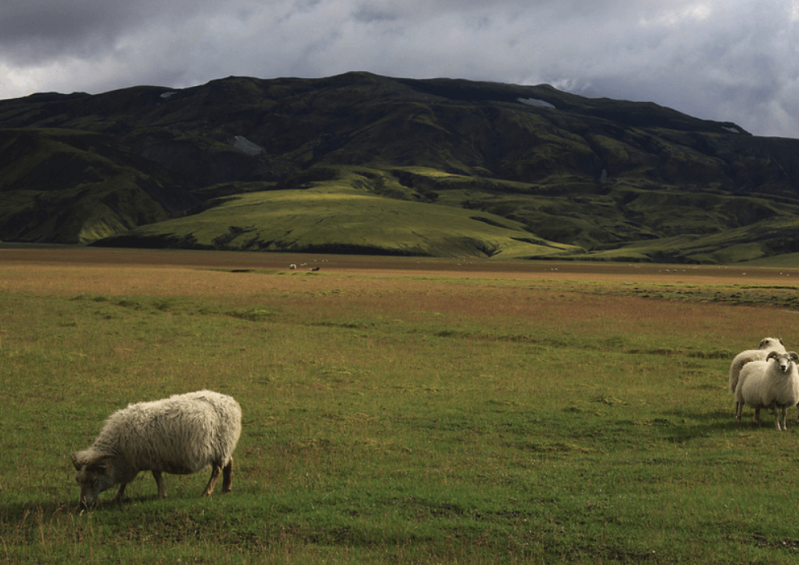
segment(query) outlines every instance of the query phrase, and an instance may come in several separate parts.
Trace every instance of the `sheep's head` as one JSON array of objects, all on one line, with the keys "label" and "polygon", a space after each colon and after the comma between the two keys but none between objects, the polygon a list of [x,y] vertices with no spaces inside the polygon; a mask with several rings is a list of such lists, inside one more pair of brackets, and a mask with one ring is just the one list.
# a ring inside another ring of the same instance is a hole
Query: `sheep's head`
[{"label": "sheep's head", "polygon": [[758,349],[764,350],[769,349],[775,349],[779,344],[784,350],[784,341],[780,338],[767,337],[762,339],[758,347]]},{"label": "sheep's head", "polygon": [[87,451],[71,453],[71,458],[76,471],[76,482],[81,486],[80,499],[80,506],[90,508],[95,502],[97,497],[100,493],[116,484],[114,477],[114,462],[117,456],[110,454],[99,454]]},{"label": "sheep's head", "polygon": [[779,353],[773,350],[767,357],[767,361],[775,359],[781,372],[785,373],[791,370],[791,365],[799,363],[799,354],[793,351],[785,353]]}]

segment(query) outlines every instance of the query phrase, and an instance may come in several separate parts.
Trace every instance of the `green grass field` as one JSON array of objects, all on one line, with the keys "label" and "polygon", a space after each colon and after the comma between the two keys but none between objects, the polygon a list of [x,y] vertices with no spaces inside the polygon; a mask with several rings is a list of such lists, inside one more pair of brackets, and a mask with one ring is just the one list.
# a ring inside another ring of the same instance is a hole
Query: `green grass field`
[{"label": "green grass field", "polygon": [[[776,432],[767,413],[763,426],[735,422],[726,385],[730,359],[768,335],[783,336],[790,350],[796,348],[793,286],[692,279],[688,272],[664,284],[633,270],[614,279],[540,273],[549,265],[530,264],[530,273],[459,274],[436,271],[334,270],[241,269],[128,263],[122,251],[110,263],[3,262],[0,271],[0,563],[764,563],[795,563],[799,556],[796,410],[791,411],[788,432]],[[236,397],[243,408],[243,433],[234,457],[233,493],[200,498],[210,470],[190,476],[165,475],[168,499],[158,501],[153,476],[144,472],[127,488],[128,501],[117,507],[108,490],[94,511],[81,511],[69,453],[89,446],[108,414],[128,404],[207,387]],[[749,295],[759,297],[753,305],[738,305]]]}]

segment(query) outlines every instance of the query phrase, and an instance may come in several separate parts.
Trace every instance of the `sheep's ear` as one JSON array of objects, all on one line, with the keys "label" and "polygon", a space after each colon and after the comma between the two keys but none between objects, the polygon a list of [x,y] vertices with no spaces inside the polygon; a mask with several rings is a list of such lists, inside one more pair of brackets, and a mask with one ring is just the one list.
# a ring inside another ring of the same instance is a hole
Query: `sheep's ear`
[{"label": "sheep's ear", "polygon": [[788,353],[791,359],[794,363],[799,363],[799,354],[797,354],[797,352],[792,351]]},{"label": "sheep's ear", "polygon": [[785,345],[783,340],[781,339],[783,338],[777,338],[782,346],[784,347]]},{"label": "sheep's ear", "polygon": [[771,351],[768,355],[766,359],[768,361],[772,359],[772,358],[776,359],[778,355],[779,354],[775,351]]},{"label": "sheep's ear", "polygon": [[78,454],[77,452],[74,452],[70,454],[71,460],[74,466],[77,471],[80,471],[83,464],[83,460],[79,459]]}]

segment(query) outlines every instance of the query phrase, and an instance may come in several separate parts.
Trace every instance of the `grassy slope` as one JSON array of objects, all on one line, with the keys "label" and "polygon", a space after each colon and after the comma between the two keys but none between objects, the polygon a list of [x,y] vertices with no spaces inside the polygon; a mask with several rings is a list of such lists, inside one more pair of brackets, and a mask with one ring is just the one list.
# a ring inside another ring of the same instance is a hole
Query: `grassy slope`
[{"label": "grassy slope", "polygon": [[[797,225],[792,206],[781,205],[765,197],[736,197],[720,194],[700,194],[675,188],[654,192],[628,186],[614,188],[607,193],[582,196],[535,196],[536,187],[526,183],[476,178],[419,166],[375,169],[360,167],[328,167],[306,177],[333,176],[336,180],[304,182],[304,189],[251,192],[193,216],[142,227],[134,232],[135,237],[168,239],[171,246],[192,245],[220,249],[337,251],[441,256],[556,257],[620,261],[723,263],[748,261],[793,251]],[[686,233],[665,238],[629,218],[630,210],[664,232]],[[736,229],[724,229],[724,224],[739,223],[745,214],[749,221],[766,218]],[[257,185],[241,185],[228,191],[257,190]],[[675,213],[677,202],[691,213]],[[553,243],[562,239],[571,240],[571,245]],[[628,201],[626,214],[618,202]],[[632,232],[639,240],[628,243]]]},{"label": "grassy slope", "polygon": [[136,232],[138,236],[168,238],[174,241],[192,241],[194,246],[226,249],[314,251],[353,251],[408,255],[451,256],[491,256],[504,258],[542,256],[573,250],[570,246],[539,240],[527,232],[516,222],[486,213],[386,198],[370,194],[332,181],[302,190],[286,190],[255,193],[233,197],[222,204],[196,215],[139,228]]},{"label": "grassy slope", "polygon": [[778,256],[786,255],[781,261],[787,266],[796,265],[796,254],[791,252],[795,247],[796,235],[799,231],[799,218],[787,215],[778,219],[761,221],[745,227],[708,235],[686,235],[629,244],[615,249],[600,251],[590,254],[590,258],[613,260],[653,260],[664,262],[679,258],[695,263],[724,264],[762,260],[767,264],[779,264]]},{"label": "grassy slope", "polygon": [[755,266],[788,267],[793,267],[799,264],[799,253],[786,253],[784,254],[751,260],[748,264]]},{"label": "grassy slope", "polygon": [[157,202],[142,186],[158,186],[154,179],[131,163],[126,164],[119,151],[111,155],[104,155],[103,146],[109,142],[96,134],[67,130],[5,130],[0,133],[0,192],[3,196],[3,204],[0,208],[0,238],[14,241],[70,243],[87,243],[125,231],[138,225],[167,219],[170,215],[162,204]]}]

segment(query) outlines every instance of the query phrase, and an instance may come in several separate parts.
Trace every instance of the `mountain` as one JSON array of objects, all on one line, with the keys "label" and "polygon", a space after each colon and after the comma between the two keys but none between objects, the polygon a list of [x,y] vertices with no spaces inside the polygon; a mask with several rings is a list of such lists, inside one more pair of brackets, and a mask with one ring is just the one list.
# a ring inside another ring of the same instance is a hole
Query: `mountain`
[{"label": "mountain", "polygon": [[447,79],[416,80],[384,77],[364,72],[319,79],[231,77],[188,89],[143,86],[100,94],[42,94],[0,102],[0,240],[199,248],[449,256],[546,257],[675,262],[733,262],[799,252],[799,140],[754,137],[735,124],[701,120],[655,104],[579,97],[546,86],[526,86]]},{"label": "mountain", "polygon": [[0,129],[0,228],[3,240],[61,243],[87,243],[126,231],[140,225],[169,219],[177,212],[198,202],[184,180],[115,142],[110,136],[74,130],[25,128],[21,129]]}]

